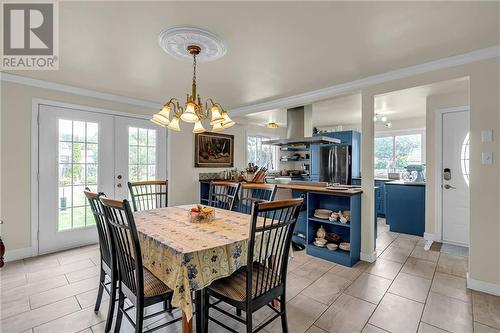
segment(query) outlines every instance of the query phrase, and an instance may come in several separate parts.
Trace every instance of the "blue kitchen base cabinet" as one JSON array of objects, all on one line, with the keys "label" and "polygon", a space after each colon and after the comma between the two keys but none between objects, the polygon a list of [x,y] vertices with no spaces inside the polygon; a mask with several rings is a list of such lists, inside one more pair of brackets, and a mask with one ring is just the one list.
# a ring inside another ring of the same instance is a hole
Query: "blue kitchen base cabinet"
[{"label": "blue kitchen base cabinet", "polygon": [[[346,266],[351,267],[360,260],[361,232],[361,195],[345,196],[339,196],[321,193],[309,192],[307,198],[307,238],[306,253],[310,255]],[[327,233],[335,233],[339,235],[344,242],[350,242],[350,251],[345,251],[338,249],[334,251],[322,247],[318,247],[313,244],[316,237],[316,232],[321,226],[325,227]],[[314,213],[315,209],[328,209],[334,211],[340,211],[351,210],[351,221],[347,224],[343,224],[339,222],[332,222],[327,219],[321,219],[314,217]]]},{"label": "blue kitchen base cabinet", "polygon": [[423,236],[425,228],[425,184],[406,184],[400,181],[395,181],[385,183],[386,195],[386,221],[390,226],[390,231],[419,236]]}]

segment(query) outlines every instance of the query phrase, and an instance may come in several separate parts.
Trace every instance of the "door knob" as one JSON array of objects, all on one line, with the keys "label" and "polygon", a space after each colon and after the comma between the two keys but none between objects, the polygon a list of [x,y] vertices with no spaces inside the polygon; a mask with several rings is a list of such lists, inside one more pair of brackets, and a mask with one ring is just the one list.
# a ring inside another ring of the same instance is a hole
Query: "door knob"
[{"label": "door knob", "polygon": [[445,184],[444,187],[446,189],[455,189],[457,188],[448,184]]},{"label": "door knob", "polygon": [[122,175],[118,175],[117,178],[118,179],[122,179]]}]

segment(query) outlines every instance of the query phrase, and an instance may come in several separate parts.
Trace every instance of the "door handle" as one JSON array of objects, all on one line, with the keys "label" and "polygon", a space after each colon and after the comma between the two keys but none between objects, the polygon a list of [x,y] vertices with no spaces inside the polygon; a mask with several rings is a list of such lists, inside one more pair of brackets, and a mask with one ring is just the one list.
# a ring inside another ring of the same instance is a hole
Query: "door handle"
[{"label": "door handle", "polygon": [[444,187],[446,189],[455,189],[457,188],[448,184],[445,184]]},{"label": "door handle", "polygon": [[117,179],[122,179],[122,175],[120,173],[117,177]]},{"label": "door handle", "polygon": [[122,186],[121,182],[120,184],[119,182],[116,186],[119,188],[123,187]]}]

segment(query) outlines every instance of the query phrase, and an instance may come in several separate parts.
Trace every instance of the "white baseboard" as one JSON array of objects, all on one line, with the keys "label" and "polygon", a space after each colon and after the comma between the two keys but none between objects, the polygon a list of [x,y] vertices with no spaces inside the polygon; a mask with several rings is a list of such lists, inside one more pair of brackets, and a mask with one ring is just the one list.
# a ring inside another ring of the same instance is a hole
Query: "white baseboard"
[{"label": "white baseboard", "polygon": [[31,247],[26,247],[28,248],[23,248],[11,250],[7,250],[4,257],[5,262],[8,262],[23,259],[28,258],[33,256],[33,252]]},{"label": "white baseboard", "polygon": [[469,273],[467,273],[467,288],[478,291],[498,296],[500,296],[500,284],[496,284],[470,278]]},{"label": "white baseboard", "polygon": [[369,263],[375,262],[377,258],[376,251],[371,252],[373,253],[365,253],[361,252],[360,254],[360,258],[362,261],[371,262]]},{"label": "white baseboard", "polygon": [[436,239],[436,234],[435,234],[424,232],[424,239],[430,241],[436,241],[439,239]]}]

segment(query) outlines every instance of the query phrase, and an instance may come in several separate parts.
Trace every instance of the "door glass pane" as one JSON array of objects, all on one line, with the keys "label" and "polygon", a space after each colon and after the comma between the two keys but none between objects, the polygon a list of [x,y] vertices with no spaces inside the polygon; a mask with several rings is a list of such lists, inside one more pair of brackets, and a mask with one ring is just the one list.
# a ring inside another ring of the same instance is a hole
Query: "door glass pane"
[{"label": "door glass pane", "polygon": [[94,218],[90,211],[88,204],[83,192],[88,185],[93,191],[97,191],[98,173],[98,124],[96,123],[59,119],[58,129],[59,133],[59,141],[58,145],[59,149],[58,158],[59,177],[58,182],[59,187],[58,194],[58,206],[59,210],[58,219],[58,230],[63,231],[95,224]]},{"label": "door glass pane", "polygon": [[156,140],[157,134],[155,129],[151,129],[131,127],[129,129],[129,150],[128,148],[129,156],[128,175],[129,181],[135,181],[154,180],[157,178],[156,163]]}]

